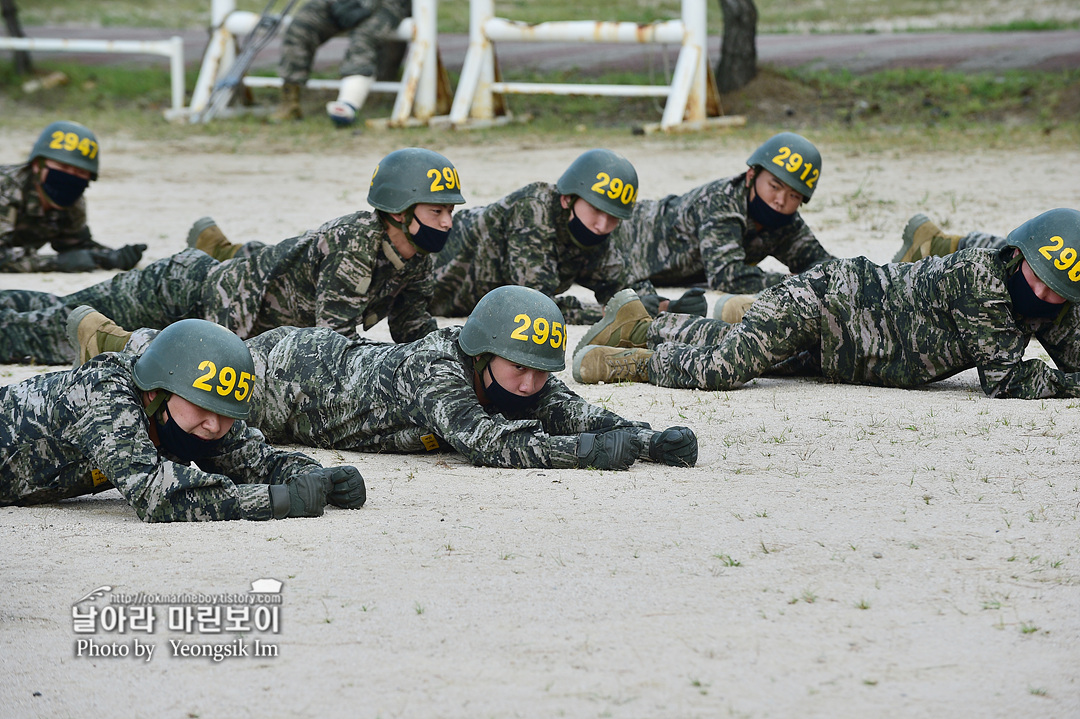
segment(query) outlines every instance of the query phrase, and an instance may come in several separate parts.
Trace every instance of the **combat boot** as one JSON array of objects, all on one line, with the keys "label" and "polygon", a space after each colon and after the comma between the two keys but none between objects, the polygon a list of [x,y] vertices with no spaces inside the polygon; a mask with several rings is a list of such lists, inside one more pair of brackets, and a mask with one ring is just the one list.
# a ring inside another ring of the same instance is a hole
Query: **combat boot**
[{"label": "combat boot", "polygon": [[300,120],[303,116],[300,103],[301,85],[296,83],[285,82],[282,86],[282,91],[280,103],[277,109],[270,117],[271,121],[280,123],[281,122]]},{"label": "combat boot", "polygon": [[202,251],[217,260],[222,262],[233,258],[242,245],[230,243],[211,217],[202,217],[193,224],[189,231],[188,238],[188,246]]},{"label": "combat boot", "polygon": [[636,292],[632,289],[624,289],[615,294],[605,306],[603,318],[591,327],[575,349],[575,354],[588,345],[597,345],[617,347],[646,347],[645,336],[652,319]]},{"label": "combat boot", "polygon": [[745,313],[759,296],[755,294],[722,294],[715,304],[713,311],[713,317],[733,325],[741,321]]},{"label": "combat boot", "polygon": [[624,349],[620,348],[594,345],[585,347],[575,355],[572,370],[574,379],[579,383],[592,384],[603,382],[648,382],[647,363],[653,354],[652,350],[641,348]]},{"label": "combat boot", "polygon": [[103,352],[119,352],[123,350],[132,333],[123,329],[106,316],[86,305],[80,305],[73,310],[69,316],[67,324],[67,337],[77,356],[75,367],[80,366],[92,358]]},{"label": "combat boot", "polygon": [[960,240],[962,236],[945,233],[924,214],[919,213],[911,217],[904,230],[902,237],[903,241],[900,249],[893,258],[892,262],[913,262],[928,256],[944,256],[956,251]]}]

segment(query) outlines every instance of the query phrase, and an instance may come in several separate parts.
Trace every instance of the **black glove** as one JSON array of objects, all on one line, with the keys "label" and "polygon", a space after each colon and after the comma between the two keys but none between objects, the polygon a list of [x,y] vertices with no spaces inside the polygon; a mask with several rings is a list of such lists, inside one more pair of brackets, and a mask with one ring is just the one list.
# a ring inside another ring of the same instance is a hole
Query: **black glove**
[{"label": "black glove", "polygon": [[616,429],[601,433],[584,433],[579,436],[577,451],[578,467],[615,470],[624,470],[629,468],[639,456],[643,444],[635,433],[622,429]]},{"label": "black glove", "polygon": [[333,486],[333,482],[322,473],[323,469],[319,469],[296,476],[283,485],[270,485],[269,490],[275,519],[289,517],[322,517],[328,494]]},{"label": "black glove", "polygon": [[100,268],[107,269],[129,270],[137,265],[148,246],[144,244],[127,245],[117,250],[99,250],[93,252],[95,261]]},{"label": "black glove", "polygon": [[57,271],[64,272],[85,272],[97,269],[98,265],[91,250],[81,249],[62,252],[57,255],[56,264]]},{"label": "black glove", "polygon": [[678,313],[695,315],[703,317],[707,316],[708,310],[708,304],[707,300],[704,296],[705,292],[705,288],[693,288],[688,290],[680,297],[669,302],[667,312]]},{"label": "black glove", "polygon": [[692,467],[696,464],[698,453],[698,445],[696,436],[690,428],[675,426],[654,435],[650,441],[649,450],[649,456],[653,461],[672,466]]},{"label": "black glove", "polygon": [[645,295],[639,295],[639,299],[651,316],[655,318],[659,313],[659,305],[663,298],[655,294],[647,294]]},{"label": "black glove", "polygon": [[351,466],[336,467],[326,468],[320,471],[334,484],[328,496],[328,502],[339,508],[354,509],[362,507],[366,500],[366,486],[363,478],[358,470]]}]

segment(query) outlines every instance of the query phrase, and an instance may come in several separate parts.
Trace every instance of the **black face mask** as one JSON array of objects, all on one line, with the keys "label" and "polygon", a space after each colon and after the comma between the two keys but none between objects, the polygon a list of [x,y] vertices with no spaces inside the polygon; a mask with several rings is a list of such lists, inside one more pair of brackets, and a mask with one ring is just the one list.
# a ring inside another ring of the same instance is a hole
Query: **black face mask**
[{"label": "black face mask", "polygon": [[415,247],[423,253],[437,253],[441,251],[447,242],[450,230],[442,231],[428,226],[418,220],[419,227],[416,233],[413,233],[410,238]]},{"label": "black face mask", "polygon": [[1007,286],[1015,310],[1021,315],[1028,318],[1043,319],[1053,319],[1062,311],[1064,304],[1056,304],[1045,301],[1036,296],[1025,278],[1022,270],[1018,267],[1014,273],[1007,279]]},{"label": "black face mask", "polygon": [[51,202],[60,207],[69,207],[75,204],[82,195],[89,184],[89,180],[52,168],[48,168],[45,179],[41,182],[42,189]]},{"label": "black face mask", "polygon": [[571,211],[571,219],[569,220],[568,227],[574,242],[583,249],[593,249],[604,243],[610,234],[597,234],[588,229],[575,214]]},{"label": "black face mask", "polygon": [[504,413],[518,414],[529,411],[537,405],[543,387],[532,395],[524,396],[513,393],[499,385],[493,374],[490,362],[486,368],[492,383],[484,389],[488,398],[497,410]]},{"label": "black face mask", "polygon": [[157,433],[162,449],[184,462],[191,462],[206,458],[214,454],[221,444],[223,438],[215,440],[205,440],[184,431],[170,418],[166,420],[163,412],[158,412],[156,416]]}]

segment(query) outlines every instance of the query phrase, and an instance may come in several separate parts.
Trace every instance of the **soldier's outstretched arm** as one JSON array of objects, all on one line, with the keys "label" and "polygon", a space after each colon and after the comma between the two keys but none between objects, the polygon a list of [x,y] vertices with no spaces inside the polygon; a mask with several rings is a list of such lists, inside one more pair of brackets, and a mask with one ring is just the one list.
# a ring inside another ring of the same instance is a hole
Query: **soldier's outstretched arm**
[{"label": "soldier's outstretched arm", "polygon": [[470,377],[463,376],[460,365],[447,360],[431,362],[425,357],[413,357],[401,366],[394,381],[402,383],[402,389],[415,396],[412,404],[413,420],[446,441],[474,465],[510,468],[569,468],[577,466],[577,437],[553,436],[546,433],[538,420],[507,420],[500,414],[489,415],[479,403]]},{"label": "soldier's outstretched arm", "polygon": [[[121,493],[143,521],[156,522],[245,519],[262,520],[274,517],[268,485],[238,483],[226,475],[208,472],[198,467],[175,463],[162,458],[147,434],[148,422],[140,403],[132,395],[130,385],[107,376],[96,381],[89,377],[63,399],[71,416],[76,418],[66,436]],[[262,442],[261,436],[238,421],[226,436],[223,451],[227,454],[235,453],[237,442],[251,441]],[[300,455],[286,462],[283,457],[270,473],[259,478],[259,482],[281,481],[286,464],[318,466],[312,459]],[[75,372],[93,373],[94,365],[85,365]],[[253,476],[259,467],[249,469]]]}]

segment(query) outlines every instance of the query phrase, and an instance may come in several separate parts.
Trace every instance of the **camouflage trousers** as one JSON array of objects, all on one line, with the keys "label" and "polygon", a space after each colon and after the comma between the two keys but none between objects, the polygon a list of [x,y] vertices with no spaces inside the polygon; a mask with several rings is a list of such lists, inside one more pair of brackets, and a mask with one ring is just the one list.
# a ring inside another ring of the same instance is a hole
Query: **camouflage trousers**
[{"label": "camouflage trousers", "polygon": [[295,16],[284,36],[278,73],[286,83],[304,84],[309,79],[316,49],[334,36],[350,30],[348,47],[340,66],[340,76],[360,75],[373,76],[377,73],[378,56],[383,38],[395,29],[410,12],[412,2],[399,0],[389,2],[376,0],[309,0]]},{"label": "camouflage trousers", "polygon": [[754,378],[768,374],[815,374],[820,365],[816,355],[821,343],[823,299],[828,283],[822,271],[815,267],[763,292],[748,310],[740,323],[732,325],[719,320],[662,312],[650,325],[646,339],[647,345],[655,351],[648,364],[649,382],[658,386],[712,390],[733,389]]},{"label": "camouflage trousers", "polygon": [[151,327],[160,329],[180,319],[203,316],[206,303],[203,295],[214,296],[204,288],[206,275],[220,263],[201,251],[192,249],[152,263],[143,269],[118,273],[109,280],[65,296],[22,290],[0,291],[0,362],[12,363],[69,364],[77,357],[66,336],[66,323],[72,309],[79,305],[90,305],[126,328]]},{"label": "camouflage trousers", "polygon": [[961,238],[958,244],[958,250],[974,248],[1003,249],[1006,245],[1006,238],[988,233],[979,231],[975,231],[967,234]]}]

